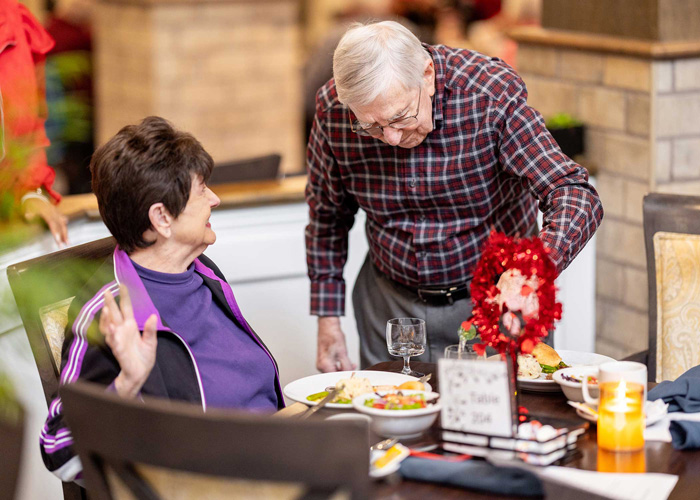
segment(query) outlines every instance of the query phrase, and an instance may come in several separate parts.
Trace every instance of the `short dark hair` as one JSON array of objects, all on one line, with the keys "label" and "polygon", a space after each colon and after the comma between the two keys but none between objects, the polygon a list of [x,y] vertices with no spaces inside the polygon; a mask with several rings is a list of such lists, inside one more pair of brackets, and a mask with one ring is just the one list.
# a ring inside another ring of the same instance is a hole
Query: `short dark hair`
[{"label": "short dark hair", "polygon": [[123,250],[129,254],[138,248],[145,248],[154,243],[143,239],[143,233],[152,227],[148,211],[153,204],[161,202],[173,217],[178,217],[187,204],[191,189],[192,175],[200,176],[205,183],[209,180],[214,164],[213,159],[191,134],[176,130],[166,119],[153,116],[144,119],[140,124],[123,127],[113,138],[96,150],[91,159],[92,189],[97,198],[100,213],[105,224]]}]

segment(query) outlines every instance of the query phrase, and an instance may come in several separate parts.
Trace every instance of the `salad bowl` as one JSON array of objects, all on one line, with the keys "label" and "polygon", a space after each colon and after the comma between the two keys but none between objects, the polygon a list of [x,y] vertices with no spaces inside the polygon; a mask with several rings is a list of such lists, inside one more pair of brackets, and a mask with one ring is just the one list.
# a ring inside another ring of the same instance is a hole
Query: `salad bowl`
[{"label": "salad bowl", "polygon": [[579,402],[584,402],[582,390],[582,383],[583,377],[593,377],[589,382],[589,391],[592,397],[598,397],[598,387],[596,378],[598,374],[598,366],[579,366],[561,369],[555,372],[552,377],[555,382],[560,385],[565,395],[570,401]]},{"label": "salad bowl", "polygon": [[[439,396],[438,392],[410,391],[406,390],[399,393],[405,399],[397,400],[390,400],[390,404],[386,404],[388,398],[392,398],[397,395],[393,393],[366,394],[355,397],[352,403],[355,410],[371,417],[371,427],[374,432],[383,437],[409,438],[418,437],[430,427],[436,419],[441,408],[439,401],[435,402]],[[424,401],[425,407],[416,407],[421,405],[417,401]]]}]

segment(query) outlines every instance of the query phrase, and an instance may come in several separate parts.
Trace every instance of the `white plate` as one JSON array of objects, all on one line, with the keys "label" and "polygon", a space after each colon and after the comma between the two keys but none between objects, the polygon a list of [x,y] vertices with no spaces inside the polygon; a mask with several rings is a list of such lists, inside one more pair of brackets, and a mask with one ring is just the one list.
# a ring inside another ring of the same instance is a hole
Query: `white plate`
[{"label": "white plate", "polygon": [[[284,387],[283,392],[286,397],[292,400],[312,406],[318,405],[318,401],[309,401],[306,399],[309,395],[324,391],[326,387],[335,385],[339,380],[349,378],[354,372],[356,377],[369,379],[370,385],[399,385],[404,382],[417,379],[416,377],[390,372],[366,370],[367,371],[349,371],[322,373],[302,378],[291,382]],[[352,403],[345,404],[329,403],[325,407],[340,409],[353,409]],[[426,391],[432,391],[430,384],[426,383],[425,386]]]},{"label": "white plate", "polygon": [[[614,359],[601,354],[564,350],[557,350],[557,352],[565,363],[570,366],[580,366],[599,365],[605,362],[611,361],[615,361]],[[546,378],[546,374],[542,374],[538,379],[528,379],[518,378],[518,384],[520,389],[531,392],[561,392],[561,388],[556,381]],[[489,358],[499,357],[494,355]]]},{"label": "white plate", "polygon": [[[564,350],[557,350],[557,352],[565,363],[570,366],[596,366],[605,362],[614,361],[614,359],[601,354]],[[523,390],[534,392],[560,392],[561,388],[556,381],[546,378],[546,374],[542,374],[538,379],[518,379],[519,385]]]}]

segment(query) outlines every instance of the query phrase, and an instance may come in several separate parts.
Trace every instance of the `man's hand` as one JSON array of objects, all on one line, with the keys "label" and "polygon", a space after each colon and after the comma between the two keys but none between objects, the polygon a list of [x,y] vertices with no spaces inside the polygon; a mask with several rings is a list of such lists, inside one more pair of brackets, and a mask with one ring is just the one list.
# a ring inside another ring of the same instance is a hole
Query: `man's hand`
[{"label": "man's hand", "polygon": [[348,357],[344,334],[341,329],[340,324],[340,319],[337,317],[318,317],[318,332],[317,355],[316,368],[322,372],[328,372],[350,370],[356,369],[356,364],[352,363]]},{"label": "man's hand", "polygon": [[68,244],[67,220],[58,210],[54,205],[44,199],[33,197],[25,200],[22,205],[23,214],[26,220],[30,221],[36,217],[39,217],[44,220],[53,236],[59,246],[64,246]]},{"label": "man's hand", "polygon": [[139,331],[134,315],[128,291],[125,285],[120,285],[120,304],[118,305],[109,290],[105,291],[105,304],[102,310],[99,322],[99,327],[120,366],[121,371],[115,380],[115,385],[118,395],[127,398],[133,398],[138,394],[153,368],[155,361],[157,342],[157,318],[155,314],[151,315],[147,320],[144,326],[143,336]]}]

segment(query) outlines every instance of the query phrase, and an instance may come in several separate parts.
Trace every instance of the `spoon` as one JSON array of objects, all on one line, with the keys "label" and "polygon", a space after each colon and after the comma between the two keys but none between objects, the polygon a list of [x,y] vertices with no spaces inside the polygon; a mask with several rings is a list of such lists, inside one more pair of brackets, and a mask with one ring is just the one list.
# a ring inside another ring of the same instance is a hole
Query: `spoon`
[{"label": "spoon", "polygon": [[594,409],[585,404],[580,403],[571,401],[567,401],[567,403],[571,406],[584,412],[596,418],[598,417],[598,412]]},{"label": "spoon", "polygon": [[370,447],[370,451],[374,451],[376,450],[380,451],[388,449],[395,445],[398,441],[398,438],[389,438],[376,443]]}]

